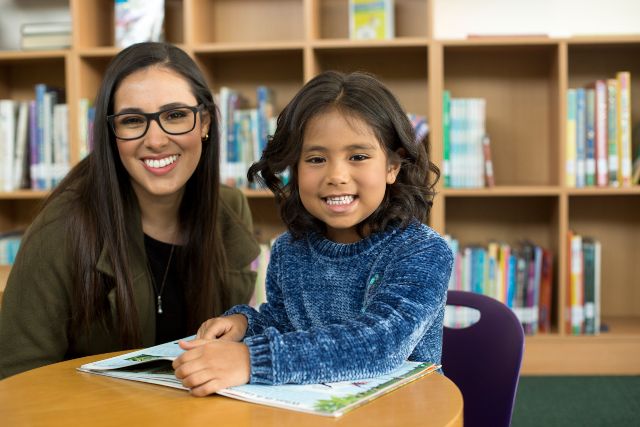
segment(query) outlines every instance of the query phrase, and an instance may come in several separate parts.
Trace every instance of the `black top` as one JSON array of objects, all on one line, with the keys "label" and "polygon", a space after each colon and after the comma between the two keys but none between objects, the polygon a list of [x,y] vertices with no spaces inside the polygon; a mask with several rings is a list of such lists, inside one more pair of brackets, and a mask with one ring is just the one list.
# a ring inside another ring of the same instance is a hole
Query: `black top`
[{"label": "black top", "polygon": [[[175,247],[163,289],[161,290],[163,280],[171,252],[172,245],[154,239],[145,234],[144,238],[145,248],[151,272],[154,289],[156,308],[156,332],[155,343],[160,344],[188,336],[186,316],[187,311],[184,287],[180,279],[177,260],[180,247]],[[157,314],[157,300],[158,292],[161,292],[163,314]]]}]

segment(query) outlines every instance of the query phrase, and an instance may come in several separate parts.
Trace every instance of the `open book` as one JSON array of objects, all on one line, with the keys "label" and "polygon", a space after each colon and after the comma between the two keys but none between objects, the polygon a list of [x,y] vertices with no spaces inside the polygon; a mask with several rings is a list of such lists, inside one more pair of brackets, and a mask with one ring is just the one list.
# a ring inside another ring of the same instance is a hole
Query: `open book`
[{"label": "open book", "polygon": [[[317,384],[301,385],[281,385],[275,386],[250,384],[224,389],[216,392],[221,395],[249,402],[320,415],[338,417],[352,409],[408,383],[437,370],[440,366],[430,363],[406,361],[402,366],[388,374],[374,378]],[[83,365],[77,369],[89,373],[136,381],[144,382],[187,390],[175,376],[170,362],[183,352],[176,341],[128,353],[107,359]]]}]

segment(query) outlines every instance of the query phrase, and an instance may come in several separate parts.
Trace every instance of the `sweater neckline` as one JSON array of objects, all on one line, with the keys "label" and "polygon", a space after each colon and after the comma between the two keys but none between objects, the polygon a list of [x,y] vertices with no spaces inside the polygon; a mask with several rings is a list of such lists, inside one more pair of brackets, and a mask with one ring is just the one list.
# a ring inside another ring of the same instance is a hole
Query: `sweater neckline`
[{"label": "sweater neckline", "polygon": [[315,231],[308,233],[308,241],[312,249],[321,255],[329,257],[343,257],[356,256],[371,250],[396,233],[398,228],[396,227],[391,227],[386,230],[374,233],[354,243],[340,243],[330,240],[323,235]]}]

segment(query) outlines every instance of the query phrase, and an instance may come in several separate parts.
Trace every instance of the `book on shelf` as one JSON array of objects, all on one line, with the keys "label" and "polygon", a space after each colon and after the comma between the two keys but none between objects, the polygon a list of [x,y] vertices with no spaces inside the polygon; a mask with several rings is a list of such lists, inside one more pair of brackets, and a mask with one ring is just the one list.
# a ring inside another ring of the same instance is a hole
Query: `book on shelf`
[{"label": "book on shelf", "polygon": [[[441,367],[432,363],[405,361],[400,367],[387,374],[372,378],[356,379],[345,381],[303,385],[288,384],[284,385],[259,385],[249,384],[227,388],[216,392],[220,395],[252,403],[325,416],[339,417],[353,409],[437,370]],[[142,382],[187,390],[175,376],[171,364],[183,351],[178,344],[178,340],[83,365],[76,369],[83,372],[134,381]]]},{"label": "book on shelf", "polygon": [[619,185],[618,174],[619,167],[618,158],[618,125],[617,121],[618,109],[618,105],[617,101],[618,97],[618,90],[617,79],[606,79],[607,93],[607,132],[608,166],[608,182],[609,186],[617,187]]},{"label": "book on shelf", "polygon": [[595,157],[596,179],[596,186],[603,187],[608,185],[608,148],[607,133],[608,129],[607,122],[607,82],[603,79],[598,79],[593,84],[595,93],[594,125]]},{"label": "book on shelf", "polygon": [[16,256],[19,249],[24,230],[14,230],[6,232],[0,233],[0,265],[12,265],[15,261]]},{"label": "book on shelf", "polygon": [[72,41],[72,30],[70,22],[38,22],[36,23],[26,23],[21,26],[21,47],[23,50],[46,49],[63,49],[71,47]]},{"label": "book on shelf", "polygon": [[576,187],[584,187],[586,183],[585,180],[586,176],[585,172],[586,156],[586,93],[584,88],[577,88],[576,91],[576,168],[575,177]]},{"label": "book on shelf", "polygon": [[[480,293],[491,297],[507,305],[521,321],[526,334],[531,335],[541,332],[549,332],[551,328],[551,311],[553,295],[553,255],[549,250],[526,240],[520,242],[513,246],[505,242],[491,241],[485,246],[478,244],[460,246],[458,240],[449,235],[445,235],[445,239],[455,256],[452,274],[448,285],[449,289]],[[445,314],[447,325],[463,326],[468,325],[469,315],[462,310],[455,309]]]},{"label": "book on shelf", "polygon": [[490,143],[490,139],[489,135],[485,134],[482,139],[482,150],[484,162],[484,169],[485,187],[495,187],[495,182],[492,159]]},{"label": "book on shelf", "polygon": [[444,187],[446,188],[451,186],[450,152],[450,104],[451,96],[450,91],[444,89],[443,93],[442,112],[443,134],[443,156],[442,171],[444,178]]},{"label": "book on shelf", "polygon": [[576,140],[577,135],[576,130],[577,125],[576,108],[577,104],[576,99],[576,89],[571,88],[567,90],[567,105],[566,140],[565,167],[565,182],[568,187],[576,187],[576,155],[577,151]]},{"label": "book on shelf", "polygon": [[395,33],[394,28],[394,0],[349,0],[349,34],[351,39],[360,40],[383,39],[392,39]]},{"label": "book on shelf", "polygon": [[485,121],[486,100],[482,98],[453,98],[446,90],[443,96],[443,110],[449,114],[443,130],[445,134],[446,154],[448,158],[448,172],[449,180],[445,175],[445,185],[451,188],[480,188],[485,186],[485,159],[483,153],[483,139],[486,134]]},{"label": "book on shelf", "polygon": [[621,186],[631,186],[631,166],[632,162],[631,145],[631,91],[630,72],[622,71],[616,74],[618,85],[618,146],[620,166],[618,172]]},{"label": "book on shelf", "polygon": [[150,41],[161,41],[164,36],[164,0],[115,0],[114,8],[115,36],[115,47],[124,48],[136,43]]},{"label": "book on shelf", "polygon": [[591,88],[586,88],[585,91],[585,160],[585,175],[584,182],[585,186],[595,186],[596,162],[595,131],[595,113],[596,109],[595,102],[596,102],[595,89]]},{"label": "book on shelf", "polygon": [[567,89],[567,94],[565,183],[570,187],[610,186],[615,187],[632,185],[633,177],[631,134],[631,105],[630,72],[617,72],[616,78],[598,79],[584,87]]},{"label": "book on shelf", "polygon": [[598,334],[600,330],[600,302],[601,280],[601,243],[592,237],[582,235],[570,229],[567,236],[568,248],[568,285],[566,295],[565,330],[568,334],[576,335],[585,334]]}]

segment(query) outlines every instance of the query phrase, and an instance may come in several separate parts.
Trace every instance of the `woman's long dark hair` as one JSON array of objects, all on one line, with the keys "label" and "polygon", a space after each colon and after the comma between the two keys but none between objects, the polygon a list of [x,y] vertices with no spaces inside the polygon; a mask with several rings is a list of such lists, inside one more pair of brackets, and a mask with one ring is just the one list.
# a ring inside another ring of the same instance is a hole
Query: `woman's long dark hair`
[{"label": "woman's long dark hair", "polygon": [[[306,126],[316,116],[335,109],[346,117],[362,120],[369,126],[384,150],[390,162],[399,162],[401,167],[395,182],[388,185],[381,205],[367,218],[356,227],[362,237],[365,231],[374,232],[386,229],[389,224],[399,224],[402,228],[416,219],[423,222],[427,220],[435,193],[434,188],[440,173],[436,165],[429,160],[429,140],[417,141],[413,127],[398,101],[385,85],[372,75],[364,72],[343,73],[335,71],[326,71],[311,79],[294,97],[278,116],[276,130],[263,152],[261,159],[250,167],[248,174],[249,181],[258,181],[265,185],[273,192],[280,207],[280,216],[294,237],[302,237],[307,230],[325,232],[325,225],[313,216],[304,208],[299,195],[297,170]],[[282,178],[282,173],[290,170],[290,180],[286,183]]]},{"label": "woman's long dark hair", "polygon": [[[95,122],[93,130],[93,149],[90,155],[77,164],[50,196],[45,205],[63,194],[70,199],[69,210],[65,212],[70,252],[73,268],[74,293],[72,303],[71,336],[74,336],[94,322],[105,322],[109,317],[109,306],[106,295],[115,286],[117,312],[115,325],[104,325],[109,328],[115,327],[124,347],[135,347],[141,345],[141,334],[137,311],[133,295],[133,280],[129,260],[128,243],[139,237],[128,235],[126,224],[132,220],[130,213],[137,199],[131,185],[130,177],[121,162],[114,137],[107,123],[106,116],[113,113],[114,95],[123,79],[139,70],[154,66],[170,69],[182,76],[189,84],[198,104],[203,104],[211,120],[208,140],[203,141],[201,158],[194,173],[187,182],[179,211],[179,227],[185,245],[180,248],[179,270],[186,287],[186,300],[189,305],[188,328],[193,331],[203,321],[222,312],[227,303],[227,296],[223,294],[227,268],[227,261],[217,221],[219,186],[219,155],[218,120],[212,95],[204,78],[194,61],[183,50],[169,44],[152,42],[133,45],[117,54],[107,68],[95,102]],[[96,265],[103,248],[106,248],[108,259],[113,267],[114,279],[97,271]]]}]

